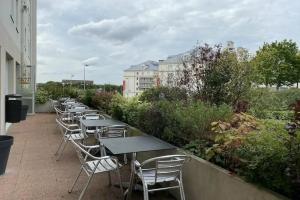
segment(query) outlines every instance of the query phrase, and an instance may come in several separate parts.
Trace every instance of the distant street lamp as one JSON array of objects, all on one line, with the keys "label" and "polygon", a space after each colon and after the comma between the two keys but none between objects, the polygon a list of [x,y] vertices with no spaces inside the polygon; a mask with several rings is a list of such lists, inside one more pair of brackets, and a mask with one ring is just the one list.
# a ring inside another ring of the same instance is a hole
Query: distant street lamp
[{"label": "distant street lamp", "polygon": [[84,92],[86,88],[86,83],[85,72],[85,68],[89,66],[94,65],[96,64],[99,58],[97,57],[94,57],[87,59],[83,61],[84,69]]},{"label": "distant street lamp", "polygon": [[72,81],[74,76],[75,75],[71,74],[70,87],[70,91],[72,87]]},{"label": "distant street lamp", "polygon": [[85,72],[85,68],[89,66],[88,64],[84,64],[84,92],[86,88],[86,83]]}]

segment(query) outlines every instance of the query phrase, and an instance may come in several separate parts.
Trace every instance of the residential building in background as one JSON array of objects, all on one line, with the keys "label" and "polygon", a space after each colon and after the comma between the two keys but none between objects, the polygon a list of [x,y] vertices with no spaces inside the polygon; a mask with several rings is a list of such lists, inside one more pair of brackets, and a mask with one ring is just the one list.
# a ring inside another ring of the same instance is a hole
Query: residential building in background
[{"label": "residential building in background", "polygon": [[159,60],[159,82],[161,86],[173,87],[177,86],[179,75],[180,77],[180,73],[183,69],[183,62],[186,57],[187,56],[191,53],[189,51],[176,55],[168,56],[167,59],[163,60]]},{"label": "residential building in background", "polygon": [[123,96],[128,97],[132,97],[138,95],[147,89],[151,88],[158,85],[158,62],[154,61],[146,61],[146,62],[136,65],[134,65],[124,71],[123,88]]},{"label": "residential building in background", "polygon": [[28,113],[34,113],[34,98],[36,74],[36,8],[37,4],[36,0],[1,0],[0,3],[0,78],[1,82],[0,83],[0,134],[5,134],[6,129],[5,116],[5,95],[10,94],[18,94],[22,95],[22,104],[29,106]]}]

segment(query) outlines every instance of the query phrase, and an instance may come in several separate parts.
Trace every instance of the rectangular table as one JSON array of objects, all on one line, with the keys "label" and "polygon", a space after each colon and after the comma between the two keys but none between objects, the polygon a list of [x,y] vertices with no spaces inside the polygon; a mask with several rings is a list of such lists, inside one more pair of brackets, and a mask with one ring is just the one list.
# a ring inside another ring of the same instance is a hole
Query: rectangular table
[{"label": "rectangular table", "polygon": [[146,135],[142,136],[138,136],[122,138],[117,138],[101,139],[101,144],[105,146],[111,153],[116,154],[121,154],[132,153],[131,170],[130,180],[129,187],[126,191],[125,194],[127,194],[127,199],[130,199],[133,186],[133,182],[135,174],[134,173],[134,169],[135,165],[134,162],[136,159],[136,153],[141,152],[155,151],[160,150],[175,149],[176,147],[170,144],[152,136]]},{"label": "rectangular table", "polygon": [[146,135],[142,136],[138,136],[121,138],[115,138],[101,139],[101,143],[114,154],[118,154],[133,153],[141,152],[154,151],[159,150],[172,149],[176,148],[176,147],[170,144],[152,136]]},{"label": "rectangular table", "polygon": [[127,126],[127,124],[117,120],[111,119],[100,119],[98,120],[81,120],[82,125],[86,127],[105,127],[118,125],[122,125]]},{"label": "rectangular table", "polygon": [[98,110],[84,109],[72,108],[67,110],[69,111],[67,112],[73,113],[77,113],[90,112],[95,111],[95,112]]}]

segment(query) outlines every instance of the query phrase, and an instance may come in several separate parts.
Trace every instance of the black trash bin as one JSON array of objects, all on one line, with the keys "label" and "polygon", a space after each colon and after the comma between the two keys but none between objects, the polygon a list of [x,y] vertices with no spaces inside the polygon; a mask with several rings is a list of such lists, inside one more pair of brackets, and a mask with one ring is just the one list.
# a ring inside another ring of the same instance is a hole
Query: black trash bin
[{"label": "black trash bin", "polygon": [[0,175],[4,174],[5,172],[6,167],[10,151],[11,146],[13,143],[13,138],[12,136],[0,135]]},{"label": "black trash bin", "polygon": [[21,121],[22,104],[21,95],[11,94],[10,95],[6,95],[6,108],[5,110],[6,116],[5,118],[6,122],[12,123],[16,123]]}]

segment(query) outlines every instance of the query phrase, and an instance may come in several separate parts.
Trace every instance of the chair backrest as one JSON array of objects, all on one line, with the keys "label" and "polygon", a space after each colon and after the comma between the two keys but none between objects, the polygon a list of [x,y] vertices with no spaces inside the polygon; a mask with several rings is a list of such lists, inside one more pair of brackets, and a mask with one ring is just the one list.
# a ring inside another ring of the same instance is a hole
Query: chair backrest
[{"label": "chair backrest", "polygon": [[84,110],[87,109],[87,106],[81,105],[77,105],[73,106],[70,108],[75,109],[82,110],[80,109]]},{"label": "chair backrest", "polygon": [[141,164],[141,167],[143,171],[145,170],[149,170],[149,168],[142,168],[144,167],[151,164],[155,163],[155,169],[154,167],[155,173],[155,182],[156,184],[157,180],[172,181],[178,179],[176,178],[181,178],[182,168],[187,156],[183,155],[166,155],[168,156],[164,156],[152,158],[145,161]]},{"label": "chair backrest", "polygon": [[[65,135],[71,133],[75,131],[81,131],[81,130],[77,124],[70,124],[65,122],[59,118],[57,118],[56,121],[59,126],[60,129],[62,134]],[[74,128],[75,126],[75,130]]]},{"label": "chair backrest", "polygon": [[[73,139],[70,139],[71,142],[76,151],[77,155],[82,166],[83,167],[84,167],[87,172],[92,173],[94,172],[96,168],[101,167],[99,168],[105,169],[108,167],[102,164],[107,164],[112,167],[117,166],[118,166],[118,162],[117,160],[113,158],[108,156],[98,157],[92,155],[89,151],[90,150],[89,146],[84,145],[78,141],[74,141]],[[88,159],[97,160],[98,160],[98,162],[93,165],[88,166],[86,162]],[[99,161],[104,160],[106,162],[101,162]],[[112,162],[113,160],[113,164]],[[103,166],[100,166],[101,165]]]},{"label": "chair backrest", "polygon": [[49,99],[51,103],[52,108],[53,108],[59,105],[59,102],[57,100]]},{"label": "chair backrest", "polygon": [[106,138],[113,138],[122,137],[126,137],[127,127],[126,125],[115,125],[107,127],[106,127],[101,130],[103,131],[100,131],[98,136],[99,138],[97,139]]},{"label": "chair backrest", "polygon": [[85,114],[83,117],[83,119],[90,120],[94,120],[105,119],[104,116],[101,115],[96,113],[88,113],[90,114]]},{"label": "chair backrest", "polygon": [[68,99],[63,102],[65,103],[76,103],[75,99]]}]

